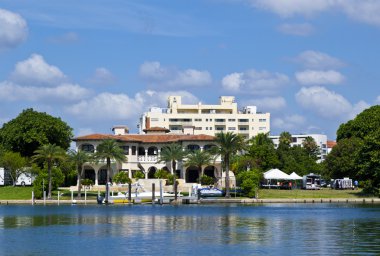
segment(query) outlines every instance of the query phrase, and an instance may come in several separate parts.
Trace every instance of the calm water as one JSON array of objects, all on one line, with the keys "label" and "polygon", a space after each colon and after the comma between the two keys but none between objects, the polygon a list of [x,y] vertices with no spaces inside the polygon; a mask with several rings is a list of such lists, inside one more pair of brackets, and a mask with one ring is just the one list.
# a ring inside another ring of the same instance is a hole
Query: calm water
[{"label": "calm water", "polygon": [[153,206],[149,205],[119,206],[0,206],[0,255],[203,255],[273,255],[380,255],[380,206],[372,205],[290,204],[270,204],[254,206],[226,205],[215,205]]}]

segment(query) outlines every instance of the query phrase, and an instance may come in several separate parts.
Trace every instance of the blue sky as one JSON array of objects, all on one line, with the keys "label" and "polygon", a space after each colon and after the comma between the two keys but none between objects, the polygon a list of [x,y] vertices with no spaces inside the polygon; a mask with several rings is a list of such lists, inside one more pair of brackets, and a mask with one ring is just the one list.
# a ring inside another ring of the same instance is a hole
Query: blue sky
[{"label": "blue sky", "polygon": [[380,103],[380,0],[255,0],[131,1],[119,0],[99,1],[0,0],[0,125],[14,118],[25,108],[32,108],[60,117],[72,127],[76,136],[91,133],[109,133],[114,125],[127,124],[134,133],[140,115],[151,106],[165,107],[168,95],[182,95],[185,103],[198,103],[211,104],[218,103],[220,95],[234,95],[239,106],[257,105],[260,112],[271,112],[271,134],[276,135],[283,131],[294,133],[326,133],[329,139],[335,139],[335,133],[340,124],[352,118],[366,108]]}]

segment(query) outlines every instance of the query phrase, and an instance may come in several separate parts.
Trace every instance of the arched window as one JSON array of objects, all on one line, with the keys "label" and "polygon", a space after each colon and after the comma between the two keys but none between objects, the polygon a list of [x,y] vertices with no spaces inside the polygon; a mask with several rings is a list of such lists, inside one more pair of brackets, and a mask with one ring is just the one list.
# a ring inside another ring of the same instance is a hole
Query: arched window
[{"label": "arched window", "polygon": [[200,150],[200,146],[195,144],[191,144],[187,146],[187,148],[189,151],[193,151]]},{"label": "arched window", "polygon": [[212,144],[208,144],[204,146],[203,149],[207,151],[208,150],[209,150],[214,147],[216,147],[216,145]]},{"label": "arched window", "polygon": [[81,150],[89,153],[94,153],[94,146],[90,144],[84,144],[82,145],[81,146]]},{"label": "arched window", "polygon": [[151,146],[153,147],[149,147],[148,150],[148,155],[157,155],[158,154],[158,150],[157,147]]}]

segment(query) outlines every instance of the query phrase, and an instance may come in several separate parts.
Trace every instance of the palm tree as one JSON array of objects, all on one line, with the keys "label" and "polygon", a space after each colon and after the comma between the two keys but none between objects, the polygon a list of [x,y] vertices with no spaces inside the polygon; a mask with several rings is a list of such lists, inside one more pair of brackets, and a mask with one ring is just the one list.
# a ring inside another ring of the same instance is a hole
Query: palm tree
[{"label": "palm tree", "polygon": [[183,160],[187,154],[187,152],[183,150],[181,145],[176,143],[173,143],[164,147],[162,150],[158,160],[157,163],[166,162],[171,162],[172,170],[173,176],[174,174],[174,180],[173,184],[174,188],[175,200],[177,200],[177,190],[176,175],[175,170],[176,172],[176,164],[177,160],[178,162]]},{"label": "palm tree", "polygon": [[187,167],[192,166],[196,166],[198,169],[199,173],[199,177],[203,176],[203,166],[209,165],[213,162],[214,158],[214,156],[213,156],[208,152],[206,151],[196,150],[191,152],[186,156],[186,160],[185,165]]},{"label": "palm tree", "polygon": [[97,151],[95,154],[95,158],[99,161],[106,159],[107,170],[106,183],[106,195],[105,202],[108,203],[108,185],[110,176],[111,166],[111,160],[115,160],[117,162],[123,162],[127,161],[127,157],[126,157],[123,149],[122,149],[117,141],[113,139],[107,139],[100,143],[97,147]]},{"label": "palm tree", "polygon": [[317,157],[317,156],[319,152],[319,148],[317,144],[314,139],[310,136],[307,136],[303,142],[302,141],[302,145],[308,153],[310,157]]},{"label": "palm tree", "polygon": [[285,131],[281,133],[279,139],[279,146],[283,146],[282,145],[284,146],[282,147],[289,148],[291,143],[292,143],[292,136],[289,132],[285,132]]},{"label": "palm tree", "polygon": [[216,141],[219,145],[219,149],[217,147],[216,154],[221,156],[222,158],[222,164],[224,167],[226,175],[225,179],[226,191],[226,197],[230,197],[230,192],[229,183],[230,185],[229,174],[230,160],[232,155],[243,149],[244,149],[244,138],[240,135],[230,132],[225,133],[221,132],[223,133],[217,133],[216,136]]},{"label": "palm tree", "polygon": [[74,164],[75,164],[77,172],[78,195],[77,198],[80,199],[81,197],[81,181],[83,169],[82,168],[84,163],[89,162],[91,158],[91,156],[88,152],[80,150],[76,151],[77,150],[69,150],[68,155],[70,161]]},{"label": "palm tree", "polygon": [[66,157],[65,151],[60,147],[54,144],[48,144],[40,146],[37,150],[33,151],[35,155],[32,157],[33,161],[41,160],[47,164],[48,174],[48,199],[52,198],[51,194],[52,190],[52,182],[51,171],[54,163],[59,160],[64,160]]}]

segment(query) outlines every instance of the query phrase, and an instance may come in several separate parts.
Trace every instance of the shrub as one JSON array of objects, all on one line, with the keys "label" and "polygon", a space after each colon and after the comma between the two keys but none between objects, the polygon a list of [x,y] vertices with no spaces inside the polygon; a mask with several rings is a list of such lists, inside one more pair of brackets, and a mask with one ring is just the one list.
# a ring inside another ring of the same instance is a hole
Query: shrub
[{"label": "shrub", "polygon": [[113,180],[115,183],[122,184],[131,184],[132,182],[132,180],[128,177],[128,173],[124,171],[120,171],[120,172],[113,176]]},{"label": "shrub", "polygon": [[[34,181],[33,186],[35,198],[42,198],[43,196],[43,190],[48,191],[48,174],[47,169],[43,169],[42,171],[41,169],[37,171],[38,175]],[[54,167],[53,169],[52,167],[52,190],[56,190],[61,184],[63,184],[65,178],[63,173],[62,172],[59,168]],[[43,188],[43,183],[45,187]]]},{"label": "shrub", "polygon": [[254,197],[255,195],[256,189],[258,188],[261,175],[259,171],[257,170],[248,170],[250,171],[246,171],[240,172],[237,176],[237,181],[238,185],[242,188],[243,194],[249,197]]},{"label": "shrub", "polygon": [[[167,179],[166,185],[173,185],[174,183],[174,175],[172,174],[168,174]],[[179,183],[176,179],[176,184],[178,185]],[[178,178],[177,176],[176,178]]]},{"label": "shrub", "polygon": [[136,171],[134,175],[134,177],[136,180],[143,179],[145,178],[145,174],[141,171]]},{"label": "shrub", "polygon": [[200,181],[201,185],[213,185],[214,183],[214,178],[206,175],[204,175],[200,177]]},{"label": "shrub", "polygon": [[169,172],[163,169],[160,169],[156,171],[154,175],[155,178],[160,179],[167,179],[170,174]]},{"label": "shrub", "polygon": [[93,185],[93,181],[90,179],[82,179],[81,182],[82,185],[85,186],[89,186]]}]

